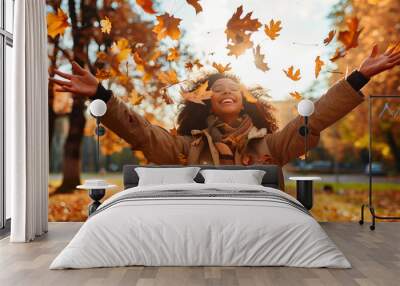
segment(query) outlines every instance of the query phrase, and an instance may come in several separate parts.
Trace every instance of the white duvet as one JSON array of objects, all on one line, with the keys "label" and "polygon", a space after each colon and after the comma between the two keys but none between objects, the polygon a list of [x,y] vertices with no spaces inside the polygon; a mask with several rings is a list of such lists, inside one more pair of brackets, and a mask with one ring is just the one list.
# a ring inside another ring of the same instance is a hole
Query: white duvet
[{"label": "white duvet", "polygon": [[113,204],[116,200],[133,192],[180,190],[195,190],[205,192],[209,189],[220,191],[259,190],[283,196],[298,203],[295,199],[279,190],[262,186],[230,184],[192,184],[135,187],[116,194],[104,202],[99,209],[105,208],[91,217],[84,223],[76,235],[50,265],[50,269],[108,267],[135,265],[156,266],[278,266],[351,268],[350,264],[344,256],[313,217],[288,204],[255,198],[233,197],[219,198],[207,197],[157,198],[123,201]]}]

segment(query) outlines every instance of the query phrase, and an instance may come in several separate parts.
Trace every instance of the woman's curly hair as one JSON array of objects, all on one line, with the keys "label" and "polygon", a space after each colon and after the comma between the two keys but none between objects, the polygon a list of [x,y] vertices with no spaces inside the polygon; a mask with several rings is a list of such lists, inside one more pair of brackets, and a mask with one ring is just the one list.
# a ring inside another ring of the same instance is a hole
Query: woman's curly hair
[{"label": "woman's curly hair", "polygon": [[[247,89],[253,97],[258,98],[256,103],[249,102],[244,95],[243,98],[244,109],[241,111],[241,115],[248,114],[252,120],[253,124],[258,128],[266,128],[268,133],[274,133],[278,128],[276,119],[274,115],[275,108],[265,100],[265,97],[269,97],[269,96],[266,90],[260,86]],[[207,118],[211,112],[211,99],[203,100],[204,105],[185,100],[182,104],[178,112],[178,126],[177,133],[180,135],[191,135],[191,131],[195,129],[200,130],[207,128]],[[231,79],[240,84],[240,80],[237,76],[227,73],[203,73],[202,75],[194,80],[188,81],[185,87],[181,88],[183,92],[192,92],[206,82],[208,82],[208,86],[207,90],[209,90],[218,79],[225,78]]]}]

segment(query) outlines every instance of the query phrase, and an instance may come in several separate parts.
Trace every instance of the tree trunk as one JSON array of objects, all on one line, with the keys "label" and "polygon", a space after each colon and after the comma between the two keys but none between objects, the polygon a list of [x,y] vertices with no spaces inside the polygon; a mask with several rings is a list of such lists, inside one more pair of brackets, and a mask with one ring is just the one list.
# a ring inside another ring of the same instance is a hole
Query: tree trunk
[{"label": "tree trunk", "polygon": [[[74,191],[77,185],[81,183],[80,175],[81,169],[81,147],[84,128],[86,121],[84,114],[84,98],[73,96],[73,101],[71,113],[69,115],[69,131],[64,145],[63,164],[62,168],[63,174],[63,180],[61,185],[57,189],[55,193],[65,193]],[[70,17],[71,21],[73,41],[73,49],[74,59],[79,65],[84,65],[81,55],[85,53],[84,49],[85,47],[80,40],[80,29],[78,26],[74,0],[69,0],[68,3]],[[85,27],[85,17],[82,16],[82,26]],[[83,15],[86,9],[81,9],[81,15]]]}]

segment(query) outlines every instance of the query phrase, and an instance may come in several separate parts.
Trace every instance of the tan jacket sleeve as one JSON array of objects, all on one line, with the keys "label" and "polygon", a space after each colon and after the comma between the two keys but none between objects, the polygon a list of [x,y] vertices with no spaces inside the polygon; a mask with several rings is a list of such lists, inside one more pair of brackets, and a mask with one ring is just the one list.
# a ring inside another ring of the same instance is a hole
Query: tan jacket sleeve
[{"label": "tan jacket sleeve", "polygon": [[114,132],[132,146],[132,149],[142,151],[149,161],[156,164],[181,164],[180,156],[188,154],[190,140],[190,136],[176,136],[172,135],[164,128],[152,124],[147,120],[136,112],[119,98],[113,95],[107,102],[107,113],[102,117],[101,122],[108,128]]},{"label": "tan jacket sleeve", "polygon": [[[361,92],[357,92],[344,78],[335,84],[320,98],[315,103],[315,111],[309,118],[308,125],[309,129],[308,142],[308,150],[317,146],[320,138],[320,132],[340,119],[350,112],[354,108],[364,101],[364,96]],[[300,135],[299,130],[304,123],[304,118],[299,115],[292,120],[282,129],[275,133],[266,135],[265,139],[273,158],[282,166],[294,159],[304,154],[305,146],[305,141],[304,137]]]}]

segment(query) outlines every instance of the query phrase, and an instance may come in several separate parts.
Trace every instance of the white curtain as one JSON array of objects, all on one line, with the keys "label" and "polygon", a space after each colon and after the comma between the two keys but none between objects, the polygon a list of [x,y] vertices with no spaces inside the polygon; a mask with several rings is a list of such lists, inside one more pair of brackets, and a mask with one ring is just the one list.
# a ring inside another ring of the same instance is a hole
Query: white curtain
[{"label": "white curtain", "polygon": [[13,91],[12,96],[6,99],[6,187],[11,189],[11,242],[28,242],[48,231],[48,224],[48,95],[47,84],[48,80],[47,71],[47,37],[45,0],[19,0],[15,2],[14,42],[13,55],[14,59],[13,82]]}]

